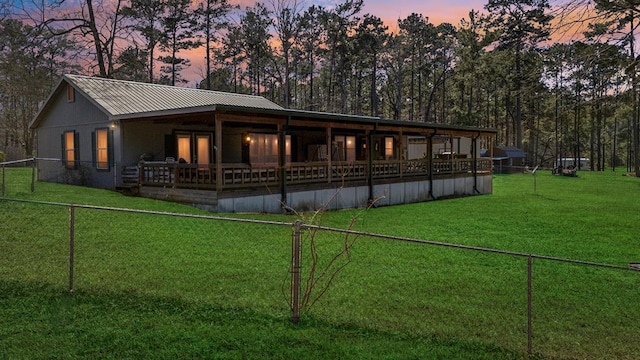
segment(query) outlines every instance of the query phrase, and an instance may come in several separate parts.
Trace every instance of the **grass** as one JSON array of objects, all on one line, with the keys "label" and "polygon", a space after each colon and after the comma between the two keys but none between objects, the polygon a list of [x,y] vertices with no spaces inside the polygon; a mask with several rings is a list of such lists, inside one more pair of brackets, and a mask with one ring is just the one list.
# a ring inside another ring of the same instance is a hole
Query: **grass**
[{"label": "grass", "polygon": [[[361,237],[353,247],[351,261],[325,294],[297,326],[290,323],[287,299],[292,228],[84,209],[76,209],[76,292],[68,294],[68,208],[62,207],[0,201],[0,331],[0,359],[103,358],[267,358],[512,359],[526,356],[526,259],[522,258]],[[494,176],[494,195],[382,208],[323,213],[320,223],[344,228],[353,216],[360,216],[357,230],[625,266],[639,259],[638,249],[640,180],[615,173],[581,173],[579,178],[554,177],[545,172],[537,174],[535,190],[532,175]],[[640,280],[638,273],[534,260],[534,351],[538,358],[608,358],[631,359],[640,357],[640,337],[636,324]],[[10,169],[8,175],[7,197],[185,213],[206,214],[194,208],[152,200],[126,197],[114,192],[39,182],[30,194],[28,172]],[[320,262],[325,264],[340,248],[341,236],[324,232],[318,235]],[[235,216],[292,222],[291,216],[245,214]]]}]

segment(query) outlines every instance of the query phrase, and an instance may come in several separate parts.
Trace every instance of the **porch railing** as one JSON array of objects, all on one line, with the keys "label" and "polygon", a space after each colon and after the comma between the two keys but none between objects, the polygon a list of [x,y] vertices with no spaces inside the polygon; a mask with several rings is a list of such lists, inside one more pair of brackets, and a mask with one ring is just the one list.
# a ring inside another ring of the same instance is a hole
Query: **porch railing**
[{"label": "porch railing", "polygon": [[[139,176],[141,185],[150,186],[162,186],[182,188],[215,188],[217,184],[216,165],[212,164],[205,165],[156,162],[144,162],[139,165]],[[286,179],[288,184],[304,184],[328,182],[355,181],[365,181],[368,176],[368,161],[363,161],[333,163],[330,168],[328,162],[310,162],[288,163],[286,167]],[[258,166],[241,163],[226,163],[222,166],[222,182],[220,186],[224,188],[245,187],[259,184],[274,185],[279,183],[281,175],[277,165],[264,165]],[[418,160],[379,160],[373,162],[371,177],[378,179],[422,177],[429,175],[429,162],[427,158]],[[451,160],[433,159],[433,166],[434,176],[438,176],[458,173],[468,173],[472,171],[474,163],[473,159],[455,159]],[[491,171],[492,164],[491,159],[479,158],[476,163],[478,173]]]},{"label": "porch railing", "polygon": [[156,162],[144,162],[139,165],[139,176],[141,185],[154,186],[167,186],[189,188],[209,188],[216,185],[216,173],[215,169],[208,165]]},{"label": "porch railing", "polygon": [[[248,164],[239,163],[239,164],[222,164],[223,182],[223,186],[234,187],[253,184],[275,184],[279,183],[279,173],[277,165],[265,166],[252,166]],[[215,164],[214,167],[215,172]]]}]

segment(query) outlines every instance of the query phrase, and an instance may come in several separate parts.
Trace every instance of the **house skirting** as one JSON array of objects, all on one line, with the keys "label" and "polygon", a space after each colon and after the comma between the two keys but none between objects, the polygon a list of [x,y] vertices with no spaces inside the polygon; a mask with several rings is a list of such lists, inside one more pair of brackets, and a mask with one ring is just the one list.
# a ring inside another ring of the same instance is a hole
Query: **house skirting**
[{"label": "house skirting", "polygon": [[189,189],[184,189],[163,187],[141,186],[138,194],[143,197],[179,203],[189,205],[209,211],[216,212],[218,199],[216,191]]},{"label": "house skirting", "polygon": [[[378,184],[373,187],[375,206],[384,206],[414,203],[453,197],[492,193],[492,174],[479,174],[474,182],[473,176],[457,176],[434,179],[432,189],[428,180],[382,184]],[[142,186],[140,190],[140,196],[186,204],[210,211],[226,213],[280,213],[284,212],[280,194],[244,194],[236,196],[220,198],[215,191],[209,190],[179,189],[174,188]],[[346,186],[342,188],[330,188],[311,190],[290,191],[287,195],[286,207],[299,212],[308,212],[324,208],[328,210],[335,210],[367,207],[369,198],[369,186]]]},{"label": "house skirting", "polygon": [[[430,190],[430,180],[425,180],[375,185],[373,189],[375,202],[375,206],[395,205],[422,202],[443,198],[492,193],[492,174],[482,175],[478,174],[475,183],[473,176],[461,176],[437,179],[433,179],[433,186]],[[298,212],[308,212],[324,208],[331,210],[366,207],[369,199],[369,187],[365,185],[339,188],[297,191],[288,192],[286,206]],[[221,198],[217,200],[217,212],[244,212],[279,213],[283,212],[280,194],[267,194],[237,197]]]}]

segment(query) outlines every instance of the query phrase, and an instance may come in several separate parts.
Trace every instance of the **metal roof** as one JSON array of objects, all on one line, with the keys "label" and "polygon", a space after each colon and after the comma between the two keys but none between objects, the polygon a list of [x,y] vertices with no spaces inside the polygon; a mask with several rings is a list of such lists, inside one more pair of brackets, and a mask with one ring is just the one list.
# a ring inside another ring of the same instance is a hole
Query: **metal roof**
[{"label": "metal roof", "polygon": [[505,156],[509,158],[522,158],[526,157],[526,153],[520,149],[516,147],[510,146],[498,146],[495,148],[499,149],[504,152]]},{"label": "metal roof", "polygon": [[260,96],[256,96],[162,85],[75,75],[64,75],[64,79],[103,109],[111,118],[130,117],[137,115],[147,116],[156,113],[168,114],[173,111],[181,113],[199,111],[215,110],[215,106],[228,106],[241,108],[281,110],[282,107]]},{"label": "metal roof", "polygon": [[467,131],[493,134],[497,131],[493,129],[479,128],[441,124],[412,122],[368,116],[286,109],[260,96],[212,91],[163,85],[66,74],[62,77],[30,125],[32,128],[36,128],[52,103],[51,99],[65,89],[64,85],[69,84],[87,99],[99,108],[112,120],[135,119],[148,117],[177,115],[222,110],[243,112],[250,111],[257,111],[261,113],[317,120],[334,121],[346,121],[380,125],[401,126],[413,128],[426,128],[439,131]]}]

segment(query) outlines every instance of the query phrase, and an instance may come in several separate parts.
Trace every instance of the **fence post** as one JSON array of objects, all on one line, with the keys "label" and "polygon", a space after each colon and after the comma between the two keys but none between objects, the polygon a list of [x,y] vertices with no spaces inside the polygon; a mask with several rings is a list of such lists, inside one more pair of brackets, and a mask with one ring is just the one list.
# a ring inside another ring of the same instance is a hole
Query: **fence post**
[{"label": "fence post", "polygon": [[74,260],[75,226],[75,207],[71,206],[69,208],[69,290],[72,294],[74,290]]},{"label": "fence post", "polygon": [[6,166],[4,165],[2,165],[2,195],[4,198],[5,194],[5,170]]},{"label": "fence post", "polygon": [[533,326],[532,322],[533,310],[533,300],[532,277],[532,272],[533,258],[530,254],[527,258],[527,266],[528,270],[527,279],[527,353],[529,358],[531,358],[533,354]]},{"label": "fence post", "polygon": [[31,184],[31,192],[32,194],[35,190],[35,179],[36,163],[36,159],[37,158],[33,157],[32,164]]},{"label": "fence post", "polygon": [[300,220],[296,220],[293,225],[292,242],[292,266],[291,289],[291,298],[292,320],[294,324],[298,324],[300,317],[300,306],[301,284],[301,230],[302,224]]}]

